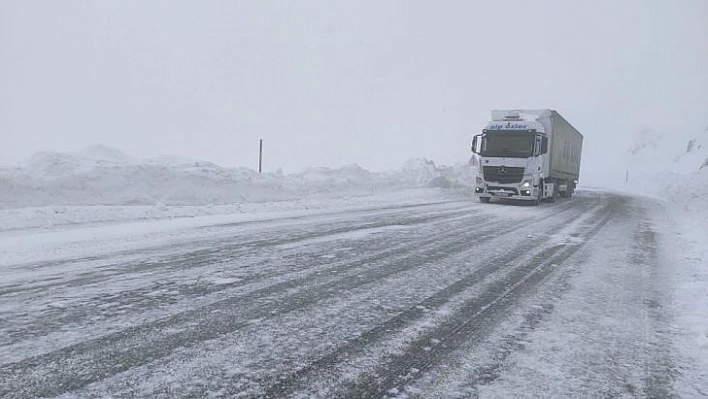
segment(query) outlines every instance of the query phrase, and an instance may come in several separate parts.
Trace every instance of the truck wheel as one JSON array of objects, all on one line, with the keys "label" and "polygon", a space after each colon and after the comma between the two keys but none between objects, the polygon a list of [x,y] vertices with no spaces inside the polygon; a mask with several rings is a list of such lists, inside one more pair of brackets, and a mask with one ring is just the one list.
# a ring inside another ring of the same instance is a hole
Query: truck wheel
[{"label": "truck wheel", "polygon": [[489,203],[490,201],[490,197],[481,197],[479,198],[480,202],[485,203]]},{"label": "truck wheel", "polygon": [[543,200],[544,192],[543,194],[544,188],[544,181],[542,178],[539,183],[539,187],[538,191],[537,196],[532,202],[532,205],[536,206],[540,204],[544,199]]}]

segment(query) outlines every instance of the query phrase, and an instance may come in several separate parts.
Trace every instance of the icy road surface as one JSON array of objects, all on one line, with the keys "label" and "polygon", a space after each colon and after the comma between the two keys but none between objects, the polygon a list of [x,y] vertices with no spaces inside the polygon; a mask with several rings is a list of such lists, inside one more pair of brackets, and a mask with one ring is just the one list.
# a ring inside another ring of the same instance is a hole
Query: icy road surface
[{"label": "icy road surface", "polygon": [[306,397],[633,396],[670,397],[679,365],[672,342],[667,269],[658,248],[654,220],[663,210],[650,200],[589,191],[567,200],[537,207],[477,203],[467,196],[438,197],[431,201],[296,213],[223,223],[212,217],[211,223],[162,232],[135,225],[135,236],[98,234],[114,225],[85,227],[37,235],[44,252],[33,254],[22,239],[6,236],[0,286],[0,397],[177,397]]}]

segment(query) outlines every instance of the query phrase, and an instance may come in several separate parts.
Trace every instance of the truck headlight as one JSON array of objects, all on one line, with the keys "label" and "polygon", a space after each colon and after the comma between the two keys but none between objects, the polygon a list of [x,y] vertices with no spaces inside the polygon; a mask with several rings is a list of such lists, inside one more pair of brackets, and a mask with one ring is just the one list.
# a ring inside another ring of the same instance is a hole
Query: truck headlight
[{"label": "truck headlight", "polygon": [[530,188],[532,186],[533,182],[532,180],[526,180],[522,182],[521,185],[522,188]]}]

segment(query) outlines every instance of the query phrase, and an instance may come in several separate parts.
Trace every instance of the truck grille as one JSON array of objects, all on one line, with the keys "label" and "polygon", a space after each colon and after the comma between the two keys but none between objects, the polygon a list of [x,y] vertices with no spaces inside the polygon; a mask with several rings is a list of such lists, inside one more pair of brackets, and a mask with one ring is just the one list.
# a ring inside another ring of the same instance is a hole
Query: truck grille
[{"label": "truck grille", "polygon": [[483,172],[485,181],[492,182],[497,182],[502,184],[519,183],[522,181],[525,168],[521,167],[492,166],[491,166],[483,166]]},{"label": "truck grille", "polygon": [[506,193],[511,194],[517,195],[519,194],[517,189],[516,188],[512,188],[497,186],[488,186],[487,191],[492,192],[496,192],[500,190],[504,190]]}]

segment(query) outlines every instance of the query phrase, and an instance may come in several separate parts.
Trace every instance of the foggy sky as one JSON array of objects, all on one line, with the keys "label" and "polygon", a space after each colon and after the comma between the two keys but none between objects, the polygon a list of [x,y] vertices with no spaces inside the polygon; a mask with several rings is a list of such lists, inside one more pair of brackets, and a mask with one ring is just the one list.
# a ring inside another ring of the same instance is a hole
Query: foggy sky
[{"label": "foggy sky", "polygon": [[308,166],[340,166],[354,162],[370,170],[395,169],[412,157],[425,157],[446,165],[468,161],[470,139],[485,126],[491,109],[518,108],[550,108],[558,110],[586,137],[581,176],[597,179],[609,171],[608,160],[625,151],[630,140],[643,127],[669,132],[704,131],[708,123],[708,0],[538,1],[148,1],[0,1],[0,164],[12,164],[40,150],[70,151],[101,142],[142,158],[162,154],[186,155],[228,166],[257,167],[258,139],[264,139],[266,171],[296,172]]}]

